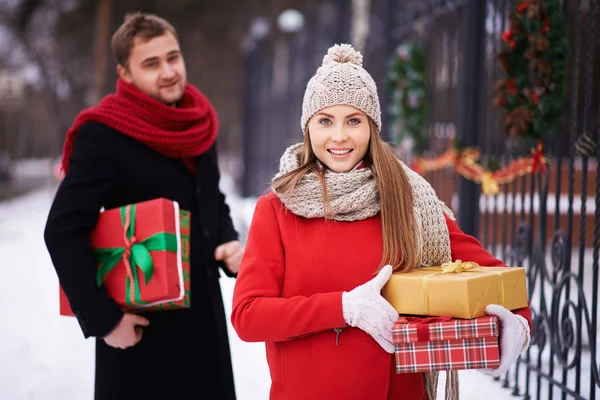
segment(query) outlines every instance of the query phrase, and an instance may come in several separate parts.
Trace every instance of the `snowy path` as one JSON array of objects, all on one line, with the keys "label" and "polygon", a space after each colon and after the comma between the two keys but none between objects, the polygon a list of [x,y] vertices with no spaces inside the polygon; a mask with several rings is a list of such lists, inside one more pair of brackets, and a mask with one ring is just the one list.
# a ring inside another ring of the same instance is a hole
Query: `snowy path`
[{"label": "snowy path", "polygon": [[[58,316],[57,279],[43,242],[42,232],[55,187],[39,190],[21,198],[0,204],[0,400],[91,400],[93,384],[93,341],[84,339],[75,320]],[[238,400],[256,400],[267,399],[270,383],[263,345],[245,343],[239,340],[230,325],[229,328]],[[501,389],[500,384],[490,377],[474,371],[461,371],[461,400],[472,400],[486,398],[492,400],[513,400],[509,390]],[[241,201],[231,197],[229,201],[238,223],[242,220],[248,220],[252,212],[247,201]],[[227,313],[230,312],[234,280],[226,278],[221,281]]]}]

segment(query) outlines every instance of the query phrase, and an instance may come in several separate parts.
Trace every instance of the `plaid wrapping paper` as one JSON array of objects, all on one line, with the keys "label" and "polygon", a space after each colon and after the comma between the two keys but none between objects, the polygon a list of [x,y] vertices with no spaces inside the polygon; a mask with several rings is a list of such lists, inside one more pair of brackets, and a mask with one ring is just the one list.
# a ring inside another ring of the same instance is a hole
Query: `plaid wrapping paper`
[{"label": "plaid wrapping paper", "polygon": [[499,346],[498,342],[499,328],[498,318],[494,316],[487,316],[469,320],[445,318],[423,318],[401,317],[393,327],[393,340],[395,344],[396,373],[410,373],[453,370],[489,368],[495,368],[499,366]]}]

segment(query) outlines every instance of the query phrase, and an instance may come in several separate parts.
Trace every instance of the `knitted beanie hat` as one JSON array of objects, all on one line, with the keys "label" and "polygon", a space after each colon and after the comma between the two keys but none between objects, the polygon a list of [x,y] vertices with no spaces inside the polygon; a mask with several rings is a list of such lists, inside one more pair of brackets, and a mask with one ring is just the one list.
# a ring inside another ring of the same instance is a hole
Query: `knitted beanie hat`
[{"label": "knitted beanie hat", "polygon": [[304,95],[302,108],[301,127],[304,134],[306,133],[306,126],[311,117],[323,108],[335,105],[348,105],[359,109],[374,121],[379,131],[381,131],[381,114],[376,85],[369,73],[362,66],[363,56],[349,44],[335,45],[329,49],[323,60],[323,64],[309,81]]}]

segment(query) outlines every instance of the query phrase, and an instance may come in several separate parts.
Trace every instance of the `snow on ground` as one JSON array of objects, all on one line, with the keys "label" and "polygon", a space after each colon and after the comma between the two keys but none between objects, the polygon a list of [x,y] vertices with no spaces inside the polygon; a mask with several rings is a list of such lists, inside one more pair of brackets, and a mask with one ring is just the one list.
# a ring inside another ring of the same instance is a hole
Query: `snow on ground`
[{"label": "snow on ground", "polygon": [[[43,228],[55,188],[51,185],[21,197],[0,204],[0,400],[92,400],[93,386],[93,356],[94,344],[92,340],[84,340],[75,319],[58,316],[58,282],[43,241]],[[237,394],[239,400],[254,400],[267,399],[270,382],[263,344],[242,342],[228,324]],[[504,400],[514,399],[507,390],[489,376],[473,371],[461,371],[461,400],[483,399]],[[241,199],[231,194],[228,199],[238,229],[247,229],[253,210],[255,199]],[[227,314],[231,312],[231,301],[235,280],[224,277],[221,281]],[[230,189],[225,178],[224,190]]]}]

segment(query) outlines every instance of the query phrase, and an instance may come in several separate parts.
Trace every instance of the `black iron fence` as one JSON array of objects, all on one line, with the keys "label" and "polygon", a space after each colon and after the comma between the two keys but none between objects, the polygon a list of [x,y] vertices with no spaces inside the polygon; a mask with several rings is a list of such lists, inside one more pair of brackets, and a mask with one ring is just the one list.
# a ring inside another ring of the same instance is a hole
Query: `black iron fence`
[{"label": "black iron fence", "polygon": [[[594,146],[600,142],[600,49],[598,0],[572,0],[564,3],[563,8],[568,24],[569,48],[564,115],[563,123],[544,140],[548,169],[518,178],[512,182],[501,186],[498,195],[481,196],[479,187],[448,169],[426,174],[442,198],[457,211],[461,228],[478,237],[486,248],[510,265],[526,267],[533,318],[533,341],[528,351],[502,380],[502,384],[519,397],[542,399],[595,399],[600,396],[598,314],[600,227],[600,146]],[[520,155],[514,146],[508,146],[502,126],[502,114],[492,104],[494,82],[503,75],[497,57],[503,45],[500,36],[507,26],[509,13],[518,2],[507,0],[473,0],[449,9],[419,33],[403,31],[402,41],[418,42],[426,48],[428,67],[429,156],[433,157],[448,149],[457,136],[466,146],[478,146],[482,151],[481,162],[484,166],[490,160],[505,165]]]}]

